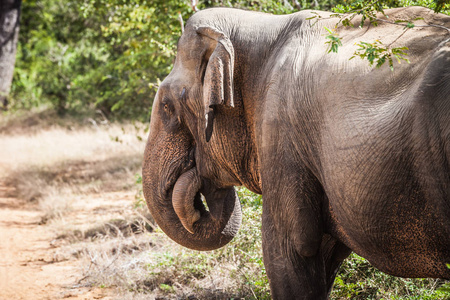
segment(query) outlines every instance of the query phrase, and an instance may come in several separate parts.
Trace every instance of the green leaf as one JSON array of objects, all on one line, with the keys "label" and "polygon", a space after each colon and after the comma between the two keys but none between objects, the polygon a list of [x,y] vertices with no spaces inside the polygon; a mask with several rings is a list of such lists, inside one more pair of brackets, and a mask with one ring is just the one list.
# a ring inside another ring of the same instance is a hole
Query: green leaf
[{"label": "green leaf", "polygon": [[411,29],[415,27],[415,24],[411,22],[408,22],[406,26],[406,28]]},{"label": "green leaf", "polygon": [[334,33],[332,30],[326,27],[324,27],[332,36]]}]

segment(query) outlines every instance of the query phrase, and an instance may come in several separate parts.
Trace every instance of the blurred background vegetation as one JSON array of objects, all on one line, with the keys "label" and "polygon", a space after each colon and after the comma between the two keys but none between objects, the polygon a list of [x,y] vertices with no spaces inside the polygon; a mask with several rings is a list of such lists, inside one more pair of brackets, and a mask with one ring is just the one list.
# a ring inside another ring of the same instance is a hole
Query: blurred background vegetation
[{"label": "blurred background vegetation", "polygon": [[[180,17],[185,21],[194,13],[191,0],[85,0],[75,1],[53,0],[23,0],[19,41],[15,71],[10,99],[10,110],[27,109],[44,104],[49,105],[62,114],[69,110],[99,109],[108,117],[148,121],[150,115],[152,101],[159,83],[169,72],[174,60],[176,43],[181,33]],[[215,6],[224,6],[241,8],[278,14],[292,13],[301,9],[315,9],[330,10],[337,5],[349,5],[356,2],[366,3],[371,1],[323,0],[297,0],[293,1],[279,0],[204,0],[197,4],[198,10]],[[382,1],[385,7],[420,5],[434,8],[438,0],[389,0]]]}]

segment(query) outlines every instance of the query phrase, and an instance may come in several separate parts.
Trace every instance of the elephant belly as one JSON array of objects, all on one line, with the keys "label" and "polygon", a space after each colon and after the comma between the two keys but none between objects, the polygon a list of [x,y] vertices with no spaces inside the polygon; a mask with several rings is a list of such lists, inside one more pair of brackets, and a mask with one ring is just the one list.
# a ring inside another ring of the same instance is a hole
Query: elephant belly
[{"label": "elephant belly", "polygon": [[427,277],[450,278],[450,270],[446,268],[446,263],[450,263],[450,241],[448,217],[443,216],[440,212],[435,211],[435,207],[428,205],[411,205],[408,198],[400,196],[395,199],[390,199],[390,203],[376,203],[377,207],[363,207],[359,209],[350,207],[342,208],[330,203],[330,209],[333,220],[332,233],[358,254],[369,260],[375,267],[389,274],[404,277]]},{"label": "elephant belly", "polygon": [[[328,199],[331,219],[331,231],[350,248],[367,259],[376,267],[387,273],[404,277],[435,277],[450,278],[450,271],[445,265],[450,262],[450,170],[448,141],[450,129],[450,103],[441,97],[427,98],[423,93],[413,96],[406,94],[394,100],[390,98],[373,100],[369,103],[358,100],[337,106],[326,112],[322,136],[321,153],[322,184]],[[434,110],[439,103],[440,110]]]},{"label": "elephant belly", "polygon": [[[361,151],[351,154],[346,151],[342,151],[341,161],[331,164],[329,177],[324,180],[325,191],[329,200],[329,206],[334,234],[355,252],[369,260],[374,266],[389,274],[405,277],[433,277],[450,278],[450,270],[446,268],[446,263],[450,263],[450,181],[448,176],[439,164],[434,164],[434,172],[431,172],[433,161],[421,161],[412,155],[407,155],[408,151],[389,152],[386,148],[382,153],[376,151],[370,155]],[[421,165],[427,163],[427,168]]]}]

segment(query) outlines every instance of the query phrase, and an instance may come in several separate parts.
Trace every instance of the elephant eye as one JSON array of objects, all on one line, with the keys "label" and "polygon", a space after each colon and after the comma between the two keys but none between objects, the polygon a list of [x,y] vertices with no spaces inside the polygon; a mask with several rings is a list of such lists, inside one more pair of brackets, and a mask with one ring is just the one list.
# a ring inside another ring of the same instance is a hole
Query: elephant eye
[{"label": "elephant eye", "polygon": [[181,122],[179,117],[177,116],[174,104],[173,103],[170,99],[165,97],[160,104],[160,113],[161,119],[164,124],[167,131],[172,131],[177,130]]},{"label": "elephant eye", "polygon": [[163,109],[166,114],[166,115],[170,115],[173,111],[174,109],[172,104],[169,99],[164,99],[161,104]]}]

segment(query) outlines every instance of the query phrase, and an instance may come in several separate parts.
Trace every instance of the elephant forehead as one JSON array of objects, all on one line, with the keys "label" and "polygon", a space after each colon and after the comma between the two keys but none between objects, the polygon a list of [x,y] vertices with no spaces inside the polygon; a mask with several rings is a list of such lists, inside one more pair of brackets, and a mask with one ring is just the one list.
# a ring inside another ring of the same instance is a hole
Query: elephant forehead
[{"label": "elephant forehead", "polygon": [[200,62],[200,57],[196,58],[189,56],[187,58],[184,56],[178,56],[173,69],[169,76],[168,75],[167,80],[172,87],[177,85],[178,83],[185,82],[189,82],[194,80],[193,76],[198,75],[197,72],[201,63]]},{"label": "elephant forehead", "polygon": [[173,88],[174,84],[176,85],[188,85],[200,79],[201,71],[204,66],[202,63],[202,59],[205,55],[207,51],[203,47],[200,43],[194,43],[198,46],[181,47],[180,45],[179,47],[177,55],[174,66],[171,72],[164,82],[170,84]]},{"label": "elephant forehead", "polygon": [[198,35],[193,27],[188,27],[185,31],[178,42],[177,49],[178,53],[177,56],[182,56],[183,60],[187,61],[188,60],[193,60],[197,59],[202,56],[203,49],[204,49],[208,46],[202,38]]}]

